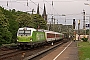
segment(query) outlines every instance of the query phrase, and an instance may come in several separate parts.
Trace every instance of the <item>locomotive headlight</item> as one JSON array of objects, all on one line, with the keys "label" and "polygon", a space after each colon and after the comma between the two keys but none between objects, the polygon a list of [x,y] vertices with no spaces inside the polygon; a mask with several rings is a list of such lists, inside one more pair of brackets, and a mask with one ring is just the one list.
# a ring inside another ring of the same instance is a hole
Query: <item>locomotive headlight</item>
[{"label": "locomotive headlight", "polygon": [[32,41],[32,38],[30,38],[30,41]]},{"label": "locomotive headlight", "polygon": [[17,37],[17,41],[20,41],[18,39]]},{"label": "locomotive headlight", "polygon": [[18,40],[17,39],[17,41],[18,41]]},{"label": "locomotive headlight", "polygon": [[31,39],[30,41],[32,41]]}]

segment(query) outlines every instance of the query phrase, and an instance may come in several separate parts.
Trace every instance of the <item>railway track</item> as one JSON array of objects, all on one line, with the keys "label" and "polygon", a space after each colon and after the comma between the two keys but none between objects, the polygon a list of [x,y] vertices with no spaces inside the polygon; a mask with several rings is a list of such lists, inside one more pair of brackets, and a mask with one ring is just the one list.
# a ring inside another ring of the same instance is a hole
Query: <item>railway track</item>
[{"label": "railway track", "polygon": [[59,41],[61,42],[56,42],[52,47],[51,44],[44,46],[38,47],[33,49],[27,50],[21,50],[13,51],[13,52],[1,55],[0,56],[0,60],[26,60],[31,59],[37,56],[39,56],[39,55],[44,53],[60,45],[64,43],[65,42]]},{"label": "railway track", "polygon": [[37,53],[27,57],[22,60],[28,60],[33,59],[33,58],[38,56],[54,48],[64,43],[62,42],[49,48],[41,51]]},{"label": "railway track", "polygon": [[[18,52],[18,50],[17,50],[7,53],[0,54],[0,57],[13,53]],[[7,50],[7,52],[8,52],[8,51]]]},{"label": "railway track", "polygon": [[[3,60],[16,55],[22,52],[18,52],[21,50],[14,50],[8,53],[0,54],[0,60]],[[7,52],[8,52],[8,51],[7,50]]]},{"label": "railway track", "polygon": [[[21,50],[16,48],[15,46],[13,47],[11,46],[8,47],[8,46],[2,46],[2,47],[0,47],[0,60],[3,60],[6,59],[16,54],[18,54],[16,52],[19,52]],[[15,53],[15,54],[14,53]]]},{"label": "railway track", "polygon": [[41,55],[49,51],[56,49],[56,48],[64,43],[66,43],[66,41],[61,42],[63,41],[61,41],[57,43],[53,46],[48,47],[50,48],[44,49],[42,51],[38,52],[37,53],[24,58],[23,60],[33,60],[33,57],[35,59],[36,58],[40,55]]}]

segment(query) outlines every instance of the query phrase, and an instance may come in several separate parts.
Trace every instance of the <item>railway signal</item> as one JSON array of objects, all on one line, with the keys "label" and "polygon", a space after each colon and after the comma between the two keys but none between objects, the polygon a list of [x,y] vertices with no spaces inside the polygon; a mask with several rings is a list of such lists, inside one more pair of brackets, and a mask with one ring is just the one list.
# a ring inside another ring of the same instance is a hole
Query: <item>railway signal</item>
[{"label": "railway signal", "polygon": [[73,19],[73,29],[75,29],[75,19]]},{"label": "railway signal", "polygon": [[90,27],[90,24],[86,24],[86,27]]}]

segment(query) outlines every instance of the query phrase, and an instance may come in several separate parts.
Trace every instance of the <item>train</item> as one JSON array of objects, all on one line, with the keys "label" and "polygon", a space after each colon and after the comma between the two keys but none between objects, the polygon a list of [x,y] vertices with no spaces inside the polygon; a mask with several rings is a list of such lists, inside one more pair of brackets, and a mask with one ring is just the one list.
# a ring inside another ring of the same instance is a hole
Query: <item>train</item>
[{"label": "train", "polygon": [[24,28],[19,28],[17,34],[17,44],[19,48],[25,48],[23,49],[28,48],[29,48],[37,46],[44,44],[45,44],[48,43],[46,44],[51,43],[53,46],[53,42],[58,41],[64,39],[64,34],[62,33],[60,33],[52,31],[42,29],[38,29],[26,27],[22,27]]}]

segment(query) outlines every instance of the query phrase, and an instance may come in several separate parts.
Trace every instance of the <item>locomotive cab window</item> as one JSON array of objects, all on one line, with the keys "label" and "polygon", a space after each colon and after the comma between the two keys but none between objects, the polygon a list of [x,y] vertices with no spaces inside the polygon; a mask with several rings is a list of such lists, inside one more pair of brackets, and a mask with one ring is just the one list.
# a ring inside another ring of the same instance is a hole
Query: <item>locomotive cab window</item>
[{"label": "locomotive cab window", "polygon": [[19,32],[19,35],[27,35],[25,36],[31,35],[31,30],[19,30],[18,34]]},{"label": "locomotive cab window", "polygon": [[25,34],[27,35],[31,35],[31,30],[25,30]]},{"label": "locomotive cab window", "polygon": [[24,34],[24,30],[19,30],[19,34]]}]

